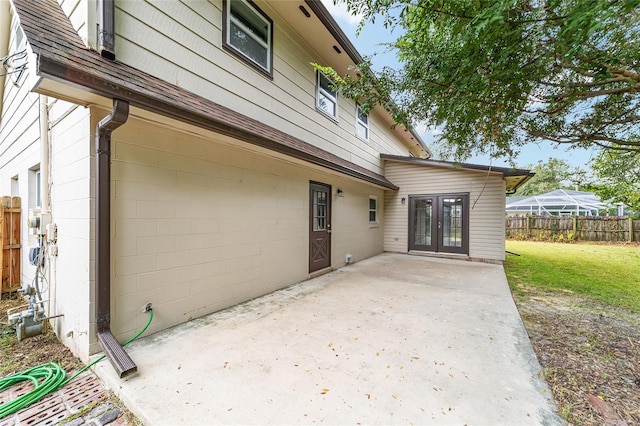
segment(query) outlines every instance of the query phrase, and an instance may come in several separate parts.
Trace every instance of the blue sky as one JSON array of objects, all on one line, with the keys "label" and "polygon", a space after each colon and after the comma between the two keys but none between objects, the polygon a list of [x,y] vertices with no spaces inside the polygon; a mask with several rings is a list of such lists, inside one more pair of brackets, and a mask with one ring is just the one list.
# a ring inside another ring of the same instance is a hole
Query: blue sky
[{"label": "blue sky", "polygon": [[[387,66],[395,66],[397,62],[395,56],[392,52],[385,52],[385,48],[379,44],[392,41],[397,37],[398,32],[393,33],[384,27],[380,21],[375,24],[367,23],[357,37],[356,30],[361,18],[349,15],[344,4],[334,5],[332,0],[322,0],[324,5],[328,8],[343,30],[363,56],[373,56],[374,68],[380,68]],[[530,164],[535,164],[541,160],[546,162],[549,158],[559,158],[565,160],[574,167],[579,167],[583,169],[588,169],[588,164],[595,152],[590,150],[578,149],[568,149],[564,146],[548,142],[542,142],[538,144],[531,144],[523,147],[515,162],[518,167],[525,167]],[[467,163],[484,164],[490,164],[494,166],[510,166],[506,159],[498,159],[490,160],[487,155],[468,158]],[[432,130],[418,129],[425,142],[429,143],[435,138]]]}]

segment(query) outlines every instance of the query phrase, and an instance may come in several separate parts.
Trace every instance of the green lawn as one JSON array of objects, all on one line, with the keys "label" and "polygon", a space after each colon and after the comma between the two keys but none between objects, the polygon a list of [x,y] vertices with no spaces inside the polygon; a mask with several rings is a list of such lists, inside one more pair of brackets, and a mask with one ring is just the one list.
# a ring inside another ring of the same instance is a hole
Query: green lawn
[{"label": "green lawn", "polygon": [[635,312],[640,312],[640,247],[633,245],[607,245],[571,244],[519,241],[507,241],[506,249],[522,256],[506,255],[505,269],[510,286],[515,293],[530,288],[545,291],[557,291],[568,290],[608,304],[625,308]]}]

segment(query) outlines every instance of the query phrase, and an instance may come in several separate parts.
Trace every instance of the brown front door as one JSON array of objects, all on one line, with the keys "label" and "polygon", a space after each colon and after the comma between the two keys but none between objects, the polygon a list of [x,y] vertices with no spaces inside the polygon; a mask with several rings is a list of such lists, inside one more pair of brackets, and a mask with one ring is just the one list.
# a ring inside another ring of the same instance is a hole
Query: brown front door
[{"label": "brown front door", "polygon": [[331,186],[319,183],[310,182],[310,208],[309,239],[310,243],[309,250],[309,273],[314,272],[327,267],[331,266]]}]

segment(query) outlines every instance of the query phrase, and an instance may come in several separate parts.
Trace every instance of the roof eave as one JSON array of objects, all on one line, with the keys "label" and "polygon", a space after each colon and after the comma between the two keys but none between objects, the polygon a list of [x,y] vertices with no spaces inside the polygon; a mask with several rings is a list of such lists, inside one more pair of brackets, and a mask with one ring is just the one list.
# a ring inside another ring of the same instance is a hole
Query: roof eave
[{"label": "roof eave", "polygon": [[386,154],[381,154],[381,159],[386,160],[420,165],[462,170],[466,170],[498,174],[502,175],[505,181],[509,182],[515,180],[510,178],[521,178],[519,181],[507,187],[506,192],[511,195],[521,186],[536,174],[529,170],[490,166],[465,163],[460,163],[408,157]]},{"label": "roof eave", "polygon": [[382,176],[371,176],[300,150],[284,145],[258,134],[252,133],[228,123],[212,119],[192,109],[187,109],[184,104],[178,105],[167,100],[160,102],[158,98],[142,94],[89,74],[63,63],[42,55],[37,55],[37,73],[40,77],[61,83],[71,85],[94,94],[113,99],[122,99],[127,101],[132,105],[154,113],[178,120],[280,153],[377,185],[387,189],[398,190],[396,186]]},{"label": "roof eave", "polygon": [[[363,58],[345,33],[339,26],[333,17],[322,3],[320,0],[305,0],[305,2],[341,46],[354,63],[354,64],[358,64],[362,62]],[[420,135],[412,128],[409,131],[414,139],[418,142],[419,146],[426,152],[428,158],[432,157],[432,153]]]}]

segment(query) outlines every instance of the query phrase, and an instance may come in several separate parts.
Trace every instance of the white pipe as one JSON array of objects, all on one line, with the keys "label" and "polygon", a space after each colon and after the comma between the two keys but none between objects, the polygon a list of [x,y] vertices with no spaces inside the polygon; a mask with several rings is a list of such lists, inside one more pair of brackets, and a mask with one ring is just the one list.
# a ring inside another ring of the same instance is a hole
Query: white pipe
[{"label": "white pipe", "polygon": [[40,180],[41,204],[42,212],[50,212],[50,199],[49,176],[49,122],[48,101],[48,97],[44,95],[39,95],[39,105],[40,113],[39,117],[40,131],[40,151],[41,155],[40,164]]},{"label": "white pipe", "polygon": [[[10,3],[7,1],[0,0],[0,58],[4,57],[8,54],[11,25]],[[0,117],[2,114],[4,94],[4,89],[6,78],[3,68],[1,73],[0,71]]]},{"label": "white pipe", "polygon": [[[40,182],[41,212],[46,213],[50,213],[50,209],[51,205],[50,200],[49,177],[49,122],[48,97],[44,95],[39,95],[39,116],[40,138]],[[51,295],[51,285],[48,289],[47,306],[47,313],[51,314],[51,307],[50,303]],[[36,269],[36,274],[39,274],[39,265]],[[48,280],[51,284],[51,276],[49,275]],[[43,229],[41,234],[46,234]],[[47,270],[49,263],[47,261]],[[56,290],[57,293],[57,285]]]}]

